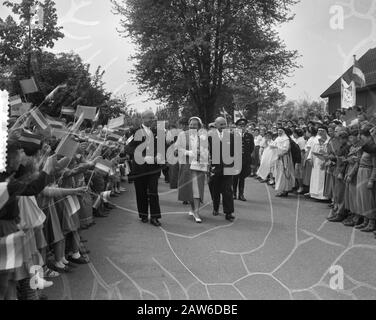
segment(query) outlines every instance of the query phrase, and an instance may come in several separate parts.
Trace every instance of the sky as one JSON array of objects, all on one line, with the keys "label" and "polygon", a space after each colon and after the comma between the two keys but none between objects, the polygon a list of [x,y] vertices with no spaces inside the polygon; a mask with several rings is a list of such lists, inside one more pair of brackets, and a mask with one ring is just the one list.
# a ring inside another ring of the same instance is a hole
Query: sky
[{"label": "sky", "polygon": [[[370,0],[343,0],[342,2],[334,0],[303,0],[291,9],[295,16],[294,20],[277,28],[281,38],[289,49],[297,50],[301,56],[297,62],[302,66],[286,79],[288,86],[284,91],[288,99],[297,100],[304,99],[315,100],[353,63],[353,53],[359,57],[365,53],[368,49],[376,46],[376,1]],[[65,38],[58,41],[53,50],[57,52],[72,51],[79,53],[86,63],[90,63],[93,73],[100,64],[106,72],[104,78],[107,89],[117,95],[126,94],[133,108],[142,111],[150,108],[155,109],[159,102],[150,100],[149,95],[140,95],[136,84],[132,82],[132,76],[130,72],[133,67],[131,56],[135,52],[135,48],[130,39],[121,37],[117,31],[120,26],[120,17],[113,14],[111,0],[55,0],[57,8],[59,25],[64,27]],[[331,23],[335,14],[330,11],[337,9],[336,14],[340,14],[341,7],[345,16],[343,25],[336,23],[337,29]],[[7,8],[0,7],[0,17],[4,18],[9,12]]]}]

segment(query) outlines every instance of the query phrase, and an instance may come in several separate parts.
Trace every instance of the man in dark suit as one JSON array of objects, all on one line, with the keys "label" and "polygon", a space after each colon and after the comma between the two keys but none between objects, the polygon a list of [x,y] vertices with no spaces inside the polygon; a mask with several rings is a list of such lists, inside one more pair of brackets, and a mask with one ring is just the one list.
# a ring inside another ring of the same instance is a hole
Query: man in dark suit
[{"label": "man in dark suit", "polygon": [[157,150],[157,133],[152,131],[152,125],[155,120],[155,114],[151,111],[145,111],[142,115],[142,122],[141,126],[135,128],[132,137],[126,148],[128,154],[132,156],[131,169],[130,177],[134,182],[136,191],[137,205],[140,219],[144,223],[149,223],[148,215],[149,207],[150,205],[150,223],[157,227],[161,226],[159,220],[161,217],[161,212],[159,203],[158,186],[158,182],[161,171],[161,167],[158,163],[162,157],[161,150]]},{"label": "man in dark suit", "polygon": [[231,158],[234,154],[234,135],[224,131],[227,127],[227,121],[223,118],[218,118],[215,122],[216,126],[216,130],[212,130],[209,135],[209,149],[211,162],[209,187],[212,197],[214,210],[213,215],[218,217],[219,213],[220,198],[222,194],[223,208],[227,220],[232,222],[235,218],[233,215],[234,211],[234,204],[232,186],[233,183],[232,174],[229,174],[229,168],[231,168],[235,165],[227,163],[224,158],[223,148],[226,148],[230,153]]},{"label": "man in dark suit", "polygon": [[254,138],[251,133],[247,132],[246,127],[249,122],[245,119],[241,119],[236,122],[236,125],[239,130],[239,135],[241,130],[242,140],[242,168],[241,172],[233,177],[233,196],[235,201],[237,198],[237,191],[239,188],[239,196],[237,200],[246,201],[244,196],[245,182],[245,178],[249,176],[251,172],[251,156],[255,148]]}]

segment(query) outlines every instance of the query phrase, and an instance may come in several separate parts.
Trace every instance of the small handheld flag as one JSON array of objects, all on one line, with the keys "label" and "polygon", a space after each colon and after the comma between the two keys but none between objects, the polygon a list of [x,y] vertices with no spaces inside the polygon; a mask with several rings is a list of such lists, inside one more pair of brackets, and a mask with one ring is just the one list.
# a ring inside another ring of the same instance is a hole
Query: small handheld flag
[{"label": "small handheld flag", "polygon": [[56,149],[56,154],[61,155],[70,159],[72,159],[76,152],[79,147],[79,143],[75,141],[71,135],[67,135],[69,136],[64,137],[61,141]]},{"label": "small handheld flag", "polygon": [[18,232],[14,233],[0,239],[0,271],[10,270],[21,267],[23,263],[23,245],[25,234],[22,230]]},{"label": "small handheld flag", "polygon": [[110,161],[106,160],[100,160],[96,163],[95,167],[95,171],[96,170],[100,172],[105,174],[109,174],[111,172],[112,164]]},{"label": "small handheld flag", "polygon": [[72,116],[74,116],[76,112],[74,108],[70,107],[62,107],[61,112],[61,114]]},{"label": "small handheld flag", "polygon": [[20,83],[21,88],[24,94],[28,94],[36,92],[40,91],[39,90],[37,86],[33,77],[32,77],[29,79],[21,80]]},{"label": "small handheld flag", "polygon": [[21,115],[20,110],[23,104],[21,99],[19,95],[17,95],[9,98],[9,105],[11,109],[11,115],[14,116],[19,116]]},{"label": "small handheld flag", "polygon": [[67,196],[67,197],[64,201],[64,205],[70,217],[76,213],[80,210],[80,204],[78,199],[77,196]]},{"label": "small handheld flag", "polygon": [[114,119],[109,120],[108,125],[108,129],[115,129],[124,125],[125,116],[123,115],[119,117]]},{"label": "small handheld flag", "polygon": [[43,130],[46,130],[49,126],[49,124],[47,120],[44,116],[39,110],[40,109],[35,109],[30,112],[31,116],[34,120],[38,127],[39,127]]},{"label": "small handheld flag", "polygon": [[94,107],[86,106],[82,106],[80,104],[77,108],[77,110],[75,116],[77,117],[83,113],[84,115],[84,119],[92,120],[95,119],[96,115],[96,108]]}]

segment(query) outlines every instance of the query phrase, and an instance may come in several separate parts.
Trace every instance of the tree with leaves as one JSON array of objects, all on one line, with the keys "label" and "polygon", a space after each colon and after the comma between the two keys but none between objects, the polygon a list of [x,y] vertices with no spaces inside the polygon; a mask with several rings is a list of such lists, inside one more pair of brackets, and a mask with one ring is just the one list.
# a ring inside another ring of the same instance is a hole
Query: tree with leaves
[{"label": "tree with leaves", "polygon": [[[34,52],[40,51],[44,48],[53,48],[55,42],[59,39],[65,37],[61,31],[62,27],[57,26],[57,15],[54,0],[45,0],[43,3],[35,0],[23,0],[19,3],[14,1],[5,1],[3,5],[10,8],[12,12],[17,18],[18,23],[12,16],[8,16],[4,21],[0,18],[0,65],[11,65],[18,61],[24,61],[28,72],[28,77],[32,76],[32,57]],[[32,23],[33,16],[36,14],[32,9],[37,7],[42,8],[43,12],[43,19],[39,28],[33,28]]]},{"label": "tree with leaves", "polygon": [[123,28],[120,32],[125,36],[131,36],[137,46],[135,75],[141,90],[150,92],[155,98],[171,104],[176,103],[181,104],[189,99],[195,104],[201,118],[207,123],[212,121],[218,109],[218,98],[224,86],[239,84],[250,89],[270,87],[282,81],[296,65],[297,51],[288,51],[275,30],[275,26],[293,19],[289,12],[290,7],[298,1],[292,0],[125,0],[112,0],[115,13],[122,16],[121,24]]}]

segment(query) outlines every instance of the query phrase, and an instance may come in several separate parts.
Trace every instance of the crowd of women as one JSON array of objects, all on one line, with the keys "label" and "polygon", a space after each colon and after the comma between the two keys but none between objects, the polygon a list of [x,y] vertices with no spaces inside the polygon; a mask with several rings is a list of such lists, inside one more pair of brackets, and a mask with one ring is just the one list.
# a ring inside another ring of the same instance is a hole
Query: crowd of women
[{"label": "crowd of women", "polygon": [[257,178],[263,183],[267,183],[274,186],[280,196],[284,197],[294,190],[298,193],[319,201],[328,201],[331,209],[328,220],[332,222],[342,222],[345,226],[354,227],[364,232],[376,232],[376,128],[375,118],[360,113],[349,127],[340,118],[334,119],[327,115],[323,120],[319,115],[308,121],[301,118],[298,122],[290,121],[283,121],[269,127],[262,126],[258,128],[254,125],[248,130],[255,135],[255,140],[259,147],[259,154],[253,158],[260,158],[260,163],[257,173]]},{"label": "crowd of women", "polygon": [[[88,250],[82,237],[82,232],[95,224],[94,217],[101,218],[107,217],[113,207],[110,200],[126,190],[120,187],[121,179],[125,179],[127,168],[124,164],[123,149],[118,143],[109,141],[103,143],[93,140],[84,139],[85,132],[78,132],[72,136],[79,146],[72,158],[55,154],[57,147],[61,141],[34,125],[18,126],[11,122],[7,147],[7,170],[1,175],[0,186],[0,300],[7,299],[38,300],[47,298],[40,290],[54,285],[52,279],[58,277],[63,273],[71,273],[77,266],[89,263]],[[91,132],[91,136],[100,140],[106,134],[100,130]]]}]

